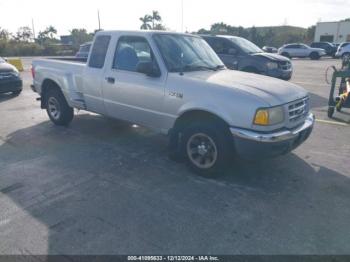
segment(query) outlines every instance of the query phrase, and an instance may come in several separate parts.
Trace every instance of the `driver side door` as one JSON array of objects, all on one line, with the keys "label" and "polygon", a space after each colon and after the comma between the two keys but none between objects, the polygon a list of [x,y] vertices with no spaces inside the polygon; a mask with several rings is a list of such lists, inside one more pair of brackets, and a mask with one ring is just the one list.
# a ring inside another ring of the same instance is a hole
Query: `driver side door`
[{"label": "driver side door", "polygon": [[112,65],[108,66],[104,73],[103,93],[107,114],[112,117],[124,120],[157,129],[162,129],[163,115],[161,112],[163,108],[164,93],[166,74],[162,74],[158,77],[153,77],[137,72],[137,67],[140,62],[151,62],[158,66],[158,64],[151,47],[147,39],[139,36],[120,36],[115,49]]}]

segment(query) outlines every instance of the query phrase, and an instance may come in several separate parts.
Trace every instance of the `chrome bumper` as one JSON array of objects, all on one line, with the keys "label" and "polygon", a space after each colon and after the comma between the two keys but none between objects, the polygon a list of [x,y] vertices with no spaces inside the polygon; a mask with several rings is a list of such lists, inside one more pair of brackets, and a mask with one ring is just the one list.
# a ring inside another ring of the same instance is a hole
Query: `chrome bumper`
[{"label": "chrome bumper", "polygon": [[234,136],[244,139],[259,142],[268,143],[279,142],[293,139],[297,137],[300,133],[308,129],[313,127],[315,121],[315,117],[311,112],[307,117],[303,125],[300,126],[292,130],[288,130],[280,131],[272,133],[265,133],[257,132],[249,130],[237,128],[230,128],[231,134]]}]

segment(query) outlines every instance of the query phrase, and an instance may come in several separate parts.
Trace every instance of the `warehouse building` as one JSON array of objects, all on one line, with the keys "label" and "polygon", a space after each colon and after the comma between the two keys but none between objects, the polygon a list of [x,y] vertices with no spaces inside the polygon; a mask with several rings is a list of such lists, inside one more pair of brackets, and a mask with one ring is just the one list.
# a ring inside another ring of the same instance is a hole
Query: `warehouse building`
[{"label": "warehouse building", "polygon": [[350,42],[350,21],[342,21],[338,22],[319,22],[316,26],[315,37],[314,41],[317,42],[331,42],[335,43]]}]

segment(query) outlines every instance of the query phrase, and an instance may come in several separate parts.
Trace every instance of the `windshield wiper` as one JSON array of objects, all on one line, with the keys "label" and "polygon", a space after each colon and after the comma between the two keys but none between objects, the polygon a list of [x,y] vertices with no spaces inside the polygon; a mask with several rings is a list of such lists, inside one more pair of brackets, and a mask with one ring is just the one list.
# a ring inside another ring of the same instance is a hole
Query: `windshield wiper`
[{"label": "windshield wiper", "polygon": [[216,71],[224,68],[226,66],[222,65],[219,65],[211,67],[212,66],[204,66],[206,65],[196,66],[187,65],[182,68],[186,71],[194,71],[205,70]]}]

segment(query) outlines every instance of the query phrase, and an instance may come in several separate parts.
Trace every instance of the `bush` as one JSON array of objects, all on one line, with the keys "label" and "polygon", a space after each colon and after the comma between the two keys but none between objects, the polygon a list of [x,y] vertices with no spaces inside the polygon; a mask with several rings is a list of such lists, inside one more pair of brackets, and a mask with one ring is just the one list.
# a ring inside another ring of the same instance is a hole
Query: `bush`
[{"label": "bush", "polygon": [[66,54],[71,55],[73,54],[72,50],[67,50],[62,47],[58,45],[39,45],[38,43],[28,42],[21,42],[13,40],[0,40],[0,56],[6,57],[17,56],[52,56]]}]

